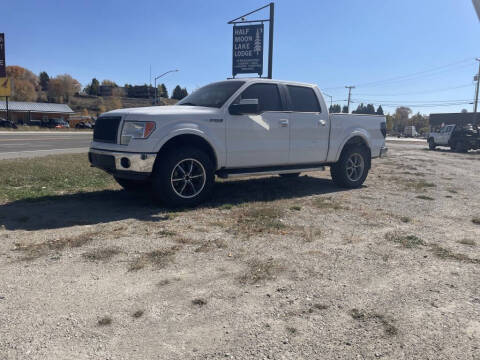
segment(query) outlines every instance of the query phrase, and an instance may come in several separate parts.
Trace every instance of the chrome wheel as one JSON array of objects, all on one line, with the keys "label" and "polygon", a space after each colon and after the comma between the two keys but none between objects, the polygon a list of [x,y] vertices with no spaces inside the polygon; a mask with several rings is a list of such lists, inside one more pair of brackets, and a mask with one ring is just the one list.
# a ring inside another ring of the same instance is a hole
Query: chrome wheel
[{"label": "chrome wheel", "polygon": [[363,157],[359,154],[358,153],[355,153],[351,154],[347,161],[346,172],[347,176],[350,181],[354,182],[358,181],[362,177],[364,173],[365,165]]},{"label": "chrome wheel", "polygon": [[184,159],[177,163],[174,167],[170,177],[172,188],[179,197],[186,199],[196,197],[204,188],[206,181],[206,174],[204,166],[196,159],[188,158],[190,159]]}]

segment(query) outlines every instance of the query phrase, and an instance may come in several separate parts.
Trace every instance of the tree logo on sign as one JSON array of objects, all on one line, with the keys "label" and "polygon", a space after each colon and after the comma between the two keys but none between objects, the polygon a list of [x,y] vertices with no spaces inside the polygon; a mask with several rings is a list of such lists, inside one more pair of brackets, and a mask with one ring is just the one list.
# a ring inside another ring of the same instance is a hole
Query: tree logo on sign
[{"label": "tree logo on sign", "polygon": [[255,54],[258,55],[262,52],[262,44],[260,35],[260,31],[261,30],[257,29],[255,38],[254,42],[254,46],[253,51],[257,53]]}]

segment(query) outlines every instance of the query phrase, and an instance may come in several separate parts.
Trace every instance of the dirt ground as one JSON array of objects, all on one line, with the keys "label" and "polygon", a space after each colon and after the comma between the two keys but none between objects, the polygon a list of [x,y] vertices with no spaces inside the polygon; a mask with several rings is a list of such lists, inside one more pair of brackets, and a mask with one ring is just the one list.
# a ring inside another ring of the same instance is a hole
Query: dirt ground
[{"label": "dirt ground", "polygon": [[51,196],[37,202],[19,201],[0,205],[0,298],[0,359],[379,359],[480,359],[480,152],[457,154],[446,150],[428,151],[424,144],[390,143],[389,157],[376,160],[363,188],[346,191],[332,185],[328,172],[302,174],[297,180],[272,177],[218,182],[213,200],[201,208],[171,212],[152,203],[148,194],[129,194],[117,189],[78,194]]}]

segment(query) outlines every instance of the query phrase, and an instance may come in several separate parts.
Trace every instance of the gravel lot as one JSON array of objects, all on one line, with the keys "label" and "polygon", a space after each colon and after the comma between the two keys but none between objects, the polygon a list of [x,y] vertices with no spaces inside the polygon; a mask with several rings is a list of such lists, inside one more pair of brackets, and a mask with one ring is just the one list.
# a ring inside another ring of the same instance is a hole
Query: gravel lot
[{"label": "gravel lot", "polygon": [[445,150],[427,151],[424,144],[390,143],[389,157],[376,160],[363,189],[345,191],[332,186],[328,172],[303,174],[298,180],[273,177],[218,182],[214,200],[198,209],[170,212],[152,204],[148,194],[130,195],[118,189],[68,195],[50,196],[35,202],[17,201],[0,205],[0,326],[0,359],[316,359],[480,359],[480,153],[458,154]]}]

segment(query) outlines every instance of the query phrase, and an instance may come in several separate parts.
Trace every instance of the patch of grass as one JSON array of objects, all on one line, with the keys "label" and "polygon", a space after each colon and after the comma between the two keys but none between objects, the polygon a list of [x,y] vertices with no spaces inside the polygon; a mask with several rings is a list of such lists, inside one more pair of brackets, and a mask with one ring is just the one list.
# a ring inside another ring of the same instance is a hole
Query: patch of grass
[{"label": "patch of grass", "polygon": [[150,265],[154,266],[159,269],[164,268],[170,263],[174,261],[175,253],[180,249],[176,245],[166,249],[162,249],[156,250],[150,252],[144,253],[139,257],[132,262],[131,263],[128,270],[131,272],[140,270],[144,268],[145,266]]},{"label": "patch of grass", "polygon": [[233,205],[231,204],[222,204],[222,205],[218,207],[218,209],[223,210],[229,210],[233,208]]},{"label": "patch of grass", "polygon": [[313,242],[316,238],[321,236],[322,235],[322,231],[320,229],[316,229],[312,226],[308,227],[305,227],[304,230],[304,238],[305,242]]},{"label": "patch of grass", "polygon": [[425,242],[421,239],[418,237],[414,235],[407,235],[396,232],[390,232],[385,235],[386,240],[399,244],[406,248],[415,248],[419,246],[424,246]]},{"label": "patch of grass", "polygon": [[405,223],[409,223],[413,220],[411,218],[406,216],[403,216],[400,218],[401,222]]},{"label": "patch of grass", "polygon": [[451,188],[446,190],[450,193],[456,194],[459,192],[456,190]]},{"label": "patch of grass", "polygon": [[84,191],[96,191],[104,189],[112,189],[116,187],[114,179],[106,173],[98,169],[90,167],[86,154],[69,154],[67,155],[58,155],[46,156],[41,158],[4,160],[0,161],[0,203],[19,200],[31,200],[58,194],[73,193]]},{"label": "patch of grass", "polygon": [[331,198],[319,197],[320,198],[315,198],[312,202],[313,206],[319,209],[338,210],[344,209],[343,208],[343,206],[342,206],[336,201]]},{"label": "patch of grass", "polygon": [[107,316],[103,316],[105,317],[100,318],[97,323],[100,326],[106,326],[111,325],[112,321],[113,321],[111,317]]},{"label": "patch of grass", "polygon": [[458,241],[458,243],[465,245],[472,246],[476,246],[476,242],[472,239],[469,239],[465,238]]},{"label": "patch of grass", "polygon": [[300,206],[292,206],[291,205],[290,210],[295,211],[299,211],[303,208]]},{"label": "patch of grass", "polygon": [[275,279],[277,275],[285,270],[285,267],[276,260],[270,259],[265,261],[263,260],[256,259],[249,262],[247,271],[238,278],[239,282],[243,284],[248,284],[252,285],[263,281]]},{"label": "patch of grass", "polygon": [[315,310],[327,310],[329,307],[329,305],[318,303],[316,303],[312,305],[312,306],[309,310],[309,312],[313,312]]},{"label": "patch of grass", "polygon": [[195,252],[199,253],[203,252],[204,253],[211,251],[217,248],[224,249],[227,247],[225,240],[217,239],[213,241],[208,241],[202,244],[194,250]]},{"label": "patch of grass", "polygon": [[177,234],[176,232],[171,230],[166,229],[162,229],[156,232],[156,234],[160,236],[166,237],[170,237],[178,235]]},{"label": "patch of grass", "polygon": [[207,303],[207,301],[205,299],[201,298],[197,298],[192,300],[192,304],[196,306],[200,306],[201,307],[206,305]]},{"label": "patch of grass", "polygon": [[358,321],[379,321],[382,326],[386,335],[393,336],[398,335],[398,330],[393,324],[393,320],[384,315],[376,313],[368,313],[354,308],[350,310],[349,314],[353,317],[352,318]]},{"label": "patch of grass", "polygon": [[80,247],[86,244],[94,239],[100,232],[94,231],[96,232],[87,232],[74,236],[70,237],[66,237],[55,240],[49,240],[42,243],[30,244],[16,244],[16,248],[14,250],[23,252],[25,255],[22,260],[33,260],[46,255],[52,251],[61,251],[67,248],[75,248]]},{"label": "patch of grass", "polygon": [[480,217],[475,217],[472,219],[472,223],[477,224],[475,225],[480,225]]},{"label": "patch of grass", "polygon": [[161,286],[165,286],[170,284],[172,282],[168,279],[163,279],[165,280],[161,280],[157,285],[161,287]]},{"label": "patch of grass", "polygon": [[416,198],[424,200],[428,200],[430,201],[435,200],[435,199],[429,196],[423,195],[418,195],[420,196],[416,196]]},{"label": "patch of grass", "polygon": [[429,182],[428,182],[423,179],[414,179],[402,177],[391,177],[390,180],[394,181],[401,185],[407,190],[422,191],[428,188],[432,188],[436,187],[436,184]]},{"label": "patch of grass", "polygon": [[132,315],[132,317],[137,318],[139,318],[143,316],[144,312],[144,310],[139,310],[135,311]]},{"label": "patch of grass", "polygon": [[92,261],[107,261],[111,259],[113,257],[121,252],[121,250],[115,247],[111,247],[107,248],[102,248],[94,249],[90,251],[83,253],[82,256],[86,259]]},{"label": "patch of grass", "polygon": [[480,264],[480,259],[477,259],[471,258],[466,255],[452,252],[452,251],[441,246],[437,244],[431,244],[430,249],[437,258],[443,259],[452,260],[470,263],[475,264]]},{"label": "patch of grass", "polygon": [[286,330],[289,335],[297,335],[298,331],[295,327],[286,327]]},{"label": "patch of grass", "polygon": [[284,213],[283,209],[279,207],[263,205],[259,206],[254,206],[241,209],[237,218],[237,224],[239,227],[240,232],[245,233],[258,232],[256,233],[271,232],[277,232],[287,227],[281,220]]}]

